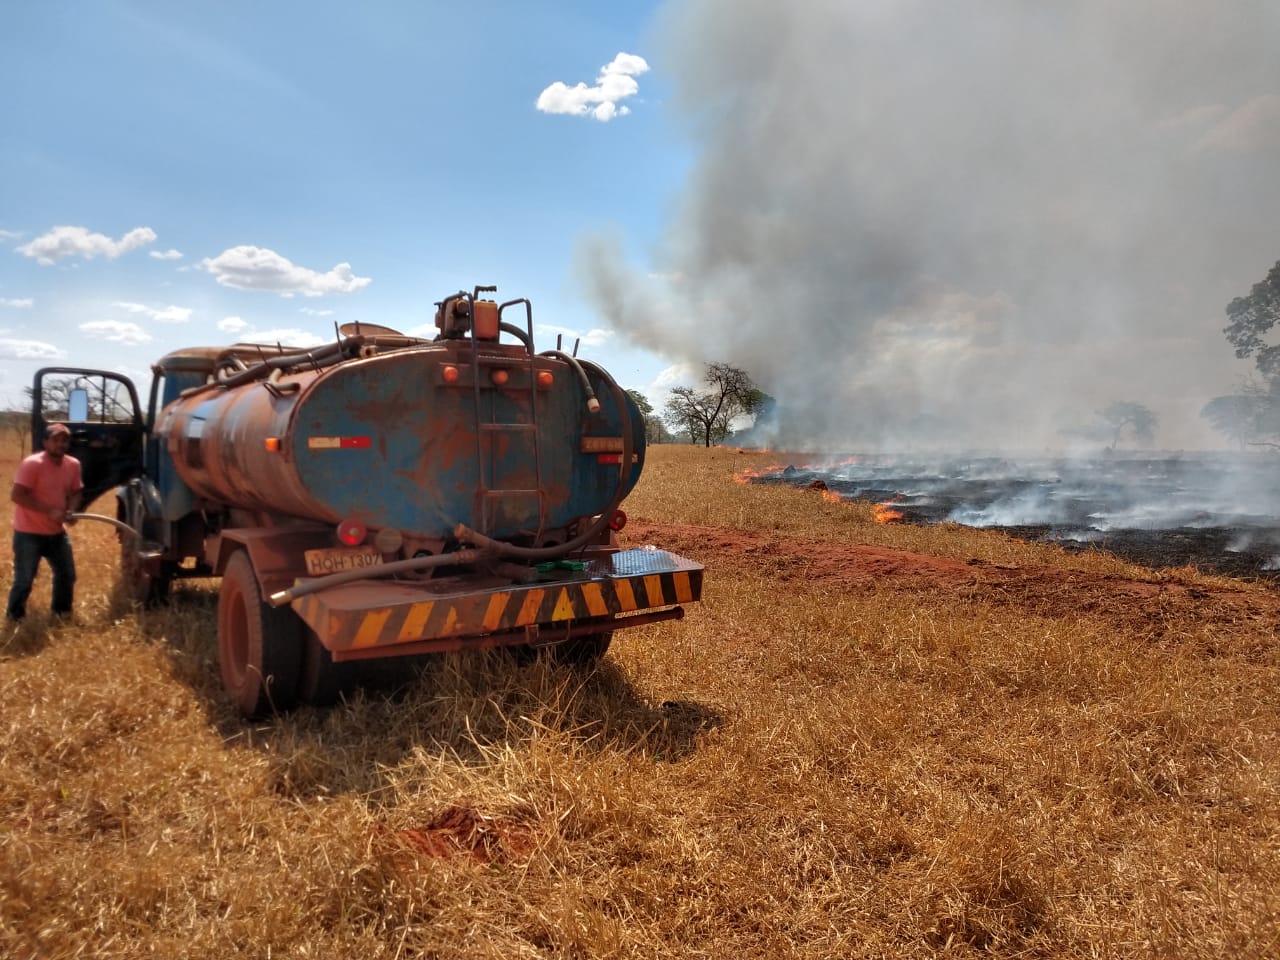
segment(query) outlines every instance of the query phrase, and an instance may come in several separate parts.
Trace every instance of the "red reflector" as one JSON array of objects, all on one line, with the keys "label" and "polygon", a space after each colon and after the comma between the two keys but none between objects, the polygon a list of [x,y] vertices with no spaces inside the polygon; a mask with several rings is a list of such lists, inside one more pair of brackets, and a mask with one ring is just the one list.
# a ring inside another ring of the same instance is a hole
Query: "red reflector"
[{"label": "red reflector", "polygon": [[622,462],[621,454],[617,453],[610,454],[599,454],[596,461],[600,464],[611,464],[616,465]]},{"label": "red reflector", "polygon": [[610,529],[616,532],[621,530],[626,526],[627,518],[625,512],[621,510],[617,510],[613,516],[609,524]]},{"label": "red reflector", "polygon": [[371,447],[371,437],[367,436],[350,436],[340,438],[340,447],[345,448],[366,449]]},{"label": "red reflector", "polygon": [[349,546],[357,546],[363,543],[367,536],[367,526],[359,520],[349,519],[339,524],[337,528],[337,537],[340,542]]}]

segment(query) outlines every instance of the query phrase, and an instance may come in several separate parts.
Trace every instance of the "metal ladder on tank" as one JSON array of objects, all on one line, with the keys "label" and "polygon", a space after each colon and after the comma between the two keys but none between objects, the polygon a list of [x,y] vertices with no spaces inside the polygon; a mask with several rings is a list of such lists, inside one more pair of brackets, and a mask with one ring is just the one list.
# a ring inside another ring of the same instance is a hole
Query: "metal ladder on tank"
[{"label": "metal ladder on tank", "polygon": [[[475,302],[479,294],[496,292],[496,286],[477,286],[468,298],[474,406],[477,446],[477,479],[481,513],[478,530],[486,536],[493,536],[491,505],[502,499],[536,499],[538,507],[538,529],[534,537],[541,534],[546,518],[543,494],[543,476],[540,451],[540,433],[538,419],[538,397],[533,339],[531,302],[525,297],[502,303],[498,308],[499,325],[505,308],[518,304],[524,304],[526,316],[526,352],[522,357],[502,356],[482,356],[478,348],[475,327]],[[529,423],[497,421],[485,415],[481,385],[482,368],[499,367],[528,373]],[[534,462],[535,488],[497,487],[497,461],[492,440],[504,433],[530,436]]]}]

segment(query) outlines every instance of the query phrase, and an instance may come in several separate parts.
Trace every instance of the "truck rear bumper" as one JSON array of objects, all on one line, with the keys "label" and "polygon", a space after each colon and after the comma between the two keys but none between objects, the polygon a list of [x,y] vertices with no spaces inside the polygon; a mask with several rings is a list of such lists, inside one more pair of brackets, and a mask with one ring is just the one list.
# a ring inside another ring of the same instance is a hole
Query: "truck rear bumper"
[{"label": "truck rear bumper", "polygon": [[358,580],[293,600],[291,606],[333,654],[335,661],[536,641],[554,642],[571,635],[609,630],[680,616],[679,604],[694,602],[701,598],[703,566],[662,550],[632,549],[591,559],[569,578],[522,584],[472,577],[442,577],[419,581]]}]

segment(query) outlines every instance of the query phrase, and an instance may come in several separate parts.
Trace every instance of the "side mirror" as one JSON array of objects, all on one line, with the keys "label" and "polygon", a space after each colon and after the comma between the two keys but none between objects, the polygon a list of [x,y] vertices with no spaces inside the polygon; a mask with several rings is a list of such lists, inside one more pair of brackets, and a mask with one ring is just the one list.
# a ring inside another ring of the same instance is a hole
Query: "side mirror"
[{"label": "side mirror", "polygon": [[89,418],[88,392],[83,388],[75,388],[69,392],[69,414],[68,419],[73,422],[86,422]]}]

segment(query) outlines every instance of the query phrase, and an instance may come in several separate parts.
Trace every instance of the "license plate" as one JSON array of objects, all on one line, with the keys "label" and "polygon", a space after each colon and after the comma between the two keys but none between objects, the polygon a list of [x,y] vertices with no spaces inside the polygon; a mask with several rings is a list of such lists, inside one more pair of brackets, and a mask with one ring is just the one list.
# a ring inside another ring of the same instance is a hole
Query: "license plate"
[{"label": "license plate", "polygon": [[307,573],[312,576],[317,576],[382,565],[382,553],[374,546],[356,548],[344,548],[314,549],[305,551],[305,561]]}]

